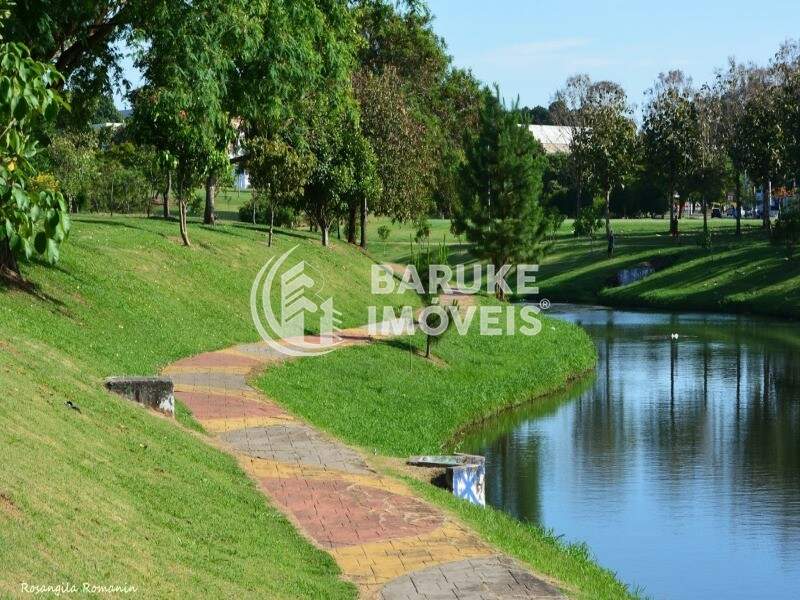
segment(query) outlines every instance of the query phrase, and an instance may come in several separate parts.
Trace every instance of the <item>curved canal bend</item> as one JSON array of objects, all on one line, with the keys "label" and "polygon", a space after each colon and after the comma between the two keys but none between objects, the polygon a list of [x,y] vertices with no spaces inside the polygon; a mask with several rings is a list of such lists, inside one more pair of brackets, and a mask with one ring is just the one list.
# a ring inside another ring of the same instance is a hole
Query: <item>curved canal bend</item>
[{"label": "curved canal bend", "polygon": [[766,598],[796,598],[800,588],[800,324],[731,315],[649,313],[563,305],[554,307],[550,314],[582,325],[596,341],[599,357],[596,376],[561,395],[491,421],[464,441],[463,448],[487,456],[487,502],[519,518],[544,525],[571,541],[585,541],[600,563],[618,573],[621,579],[655,599]]}]

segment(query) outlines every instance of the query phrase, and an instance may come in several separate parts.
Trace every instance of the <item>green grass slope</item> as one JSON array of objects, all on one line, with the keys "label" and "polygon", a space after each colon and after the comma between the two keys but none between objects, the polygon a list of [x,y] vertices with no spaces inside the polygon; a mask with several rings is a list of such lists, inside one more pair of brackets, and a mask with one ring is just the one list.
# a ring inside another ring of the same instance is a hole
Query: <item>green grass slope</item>
[{"label": "green grass slope", "polygon": [[[542,295],[554,300],[578,302],[599,302],[610,305],[621,306],[750,313],[795,318],[800,317],[800,259],[788,260],[784,248],[772,245],[756,221],[744,221],[742,238],[734,236],[735,222],[731,219],[711,219],[709,223],[712,233],[712,246],[706,250],[698,245],[702,224],[699,219],[683,220],[681,241],[677,242],[666,234],[666,220],[614,220],[616,247],[613,258],[607,258],[604,238],[594,243],[573,238],[567,223],[560,231],[552,250],[542,265],[538,280]],[[657,273],[639,282],[621,287],[611,287],[608,282],[618,270],[634,266],[644,261],[662,263]]]},{"label": "green grass slope", "polygon": [[[142,597],[327,597],[353,597],[355,588],[338,580],[338,569],[327,555],[311,547],[264,499],[231,458],[207,445],[201,435],[104,392],[101,379],[113,374],[153,374],[177,358],[258,338],[250,319],[249,295],[252,278],[269,256],[298,245],[297,253],[326,277],[325,289],[335,296],[346,326],[364,322],[370,261],[345,245],[324,251],[315,238],[294,232],[280,234],[272,251],[263,244],[263,233],[242,226],[190,227],[193,248],[179,246],[177,224],[139,218],[79,217],[57,268],[34,264],[23,269],[32,289],[0,287],[0,445],[4,463],[0,473],[0,595],[24,595],[21,585],[55,585],[63,583],[135,586]],[[64,406],[68,400],[78,405],[80,412]]]},{"label": "green grass slope", "polygon": [[321,357],[288,362],[264,372],[257,383],[268,395],[320,427],[351,443],[382,454],[396,456],[441,451],[461,428],[499,411],[561,388],[578,374],[592,369],[596,359],[594,345],[581,329],[565,322],[545,318],[540,335],[480,336],[476,320],[466,336],[459,335],[454,328],[443,337],[434,350],[436,361],[425,360],[421,355],[425,340],[420,333],[412,338],[397,338],[384,343],[350,348]]},{"label": "green grass slope", "polygon": [[[685,217],[680,224],[682,234],[679,241],[668,235],[668,221],[664,219],[617,219],[611,221],[616,243],[614,257],[607,258],[604,231],[599,231],[594,242],[572,235],[572,221],[566,220],[555,236],[542,264],[537,280],[542,296],[551,300],[581,303],[599,303],[615,306],[750,313],[782,317],[800,318],[800,257],[788,260],[784,247],[771,245],[757,220],[743,220],[743,236],[736,238],[734,219],[709,219],[712,236],[712,248],[703,248],[698,244],[702,230],[702,219]],[[414,235],[414,228],[406,224],[393,224],[384,219],[377,219],[370,227],[370,254],[378,260],[401,263],[409,258],[409,235]],[[430,241],[437,244],[446,236],[453,264],[475,262],[468,244],[449,233],[449,220],[432,220]],[[619,270],[635,266],[644,261],[654,261],[660,270],[657,274],[637,283],[618,288],[610,286],[610,281]],[[377,228],[380,224],[389,226],[392,231],[386,244],[377,240]]]}]

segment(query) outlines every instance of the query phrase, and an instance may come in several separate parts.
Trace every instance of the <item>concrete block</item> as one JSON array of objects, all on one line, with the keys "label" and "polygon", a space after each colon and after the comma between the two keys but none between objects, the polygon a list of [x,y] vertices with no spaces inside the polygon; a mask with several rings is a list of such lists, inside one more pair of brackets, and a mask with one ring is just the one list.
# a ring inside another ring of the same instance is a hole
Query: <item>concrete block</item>
[{"label": "concrete block", "polygon": [[174,417],[175,405],[173,390],[173,383],[171,379],[162,377],[111,377],[105,380],[105,385],[108,390],[147,407]]}]

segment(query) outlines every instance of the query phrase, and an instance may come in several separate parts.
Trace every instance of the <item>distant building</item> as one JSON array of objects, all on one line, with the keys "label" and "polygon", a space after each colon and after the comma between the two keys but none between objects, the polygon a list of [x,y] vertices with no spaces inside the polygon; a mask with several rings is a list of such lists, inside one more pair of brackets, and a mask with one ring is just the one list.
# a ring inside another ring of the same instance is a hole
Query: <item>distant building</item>
[{"label": "distant building", "polygon": [[565,126],[537,125],[529,125],[528,129],[535,139],[541,143],[544,149],[547,154],[564,153],[569,153],[573,134],[572,128]]}]

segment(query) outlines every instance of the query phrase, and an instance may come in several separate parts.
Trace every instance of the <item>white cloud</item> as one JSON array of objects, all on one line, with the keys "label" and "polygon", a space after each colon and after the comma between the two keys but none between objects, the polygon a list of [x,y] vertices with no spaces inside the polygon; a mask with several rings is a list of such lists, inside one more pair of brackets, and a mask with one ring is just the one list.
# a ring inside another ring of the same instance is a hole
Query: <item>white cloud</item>
[{"label": "white cloud", "polygon": [[580,58],[580,53],[575,53],[576,50],[584,49],[591,43],[588,38],[568,37],[535,42],[522,43],[493,49],[479,56],[475,62],[485,67],[504,68],[525,68],[550,63],[554,60],[567,60]]}]

